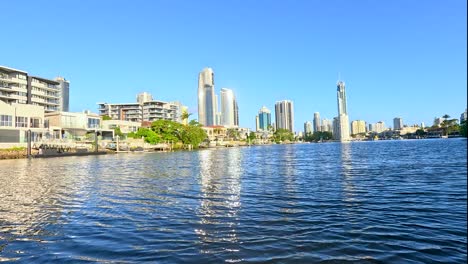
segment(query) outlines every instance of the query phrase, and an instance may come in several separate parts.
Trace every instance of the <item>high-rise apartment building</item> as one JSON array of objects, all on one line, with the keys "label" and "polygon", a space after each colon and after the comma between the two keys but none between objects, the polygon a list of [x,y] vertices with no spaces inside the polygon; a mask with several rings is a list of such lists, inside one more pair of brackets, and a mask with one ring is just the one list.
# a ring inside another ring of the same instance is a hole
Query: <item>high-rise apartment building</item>
[{"label": "high-rise apartment building", "polygon": [[312,134],[312,122],[308,121],[307,120],[304,124],[304,135],[306,135],[306,136],[310,134]]},{"label": "high-rise apartment building", "polygon": [[137,102],[140,104],[145,104],[143,103],[147,102],[153,101],[153,98],[151,94],[147,92],[143,92],[138,94],[137,95]]},{"label": "high-rise apartment building", "polygon": [[338,81],[337,86],[337,93],[338,113],[339,133],[336,135],[339,135],[338,140],[343,141],[348,141],[349,139],[350,134],[349,127],[349,121],[347,109],[346,95],[345,84],[343,81]]},{"label": "high-rise apartment building", "polygon": [[356,120],[351,122],[352,134],[355,135],[359,134],[366,133],[366,122],[362,120]]},{"label": "high-rise apartment building", "polygon": [[27,72],[7,67],[0,66],[0,100],[8,104],[11,104],[15,103],[36,105],[44,107],[45,112],[63,111],[63,109],[69,108],[69,82],[59,76],[58,80],[50,80],[45,78],[34,76],[30,76]]},{"label": "high-rise apartment building", "polygon": [[340,126],[339,119],[338,117],[334,117],[332,123],[333,130],[332,134],[334,139],[336,140],[340,140]]},{"label": "high-rise apartment building", "polygon": [[217,109],[215,108],[216,104],[215,98],[214,75],[214,71],[210,68],[205,68],[199,73],[198,84],[198,119],[199,123],[205,126],[209,126],[216,125],[216,117]]},{"label": "high-rise apartment building", "polygon": [[237,101],[235,95],[234,98],[234,126],[238,127],[239,125],[239,110]]},{"label": "high-rise apartment building", "polygon": [[320,116],[319,112],[315,112],[314,115],[313,123],[314,131],[315,132],[317,132],[321,131],[321,123]]},{"label": "high-rise apartment building", "polygon": [[276,128],[279,129],[286,129],[292,132],[294,131],[294,111],[293,102],[289,100],[282,100],[284,101],[280,101],[276,102],[275,107],[275,116]]},{"label": "high-rise apartment building", "polygon": [[225,126],[226,127],[233,127],[238,126],[238,118],[237,103],[235,99],[235,95],[231,89],[223,88],[222,88],[220,93],[221,99],[221,125]]},{"label": "high-rise apartment building", "polygon": [[[102,116],[106,115],[116,120],[121,120],[137,122],[163,120],[170,120],[176,122],[182,122],[182,112],[183,106],[178,102],[166,102],[154,100],[151,95],[142,93],[136,96],[139,102],[133,103],[112,104],[106,103],[98,103],[99,107],[99,114]],[[147,101],[147,99],[151,99],[151,101]]]},{"label": "high-rise apartment building", "polygon": [[215,101],[214,99],[215,108],[214,106],[215,112],[215,125],[222,125],[222,120],[221,122],[222,117],[222,113],[220,111],[220,105],[218,96],[215,92]]},{"label": "high-rise apartment building", "polygon": [[333,121],[329,119],[322,119],[321,123],[322,123],[321,127],[321,131],[326,132],[332,132],[333,134]]},{"label": "high-rise apartment building", "polygon": [[397,117],[393,119],[393,129],[396,130],[401,130],[403,127],[403,122],[402,118],[398,117]]},{"label": "high-rise apartment building", "polygon": [[386,130],[386,127],[384,122],[383,121],[379,121],[379,122],[372,124],[369,125],[370,132],[371,131],[376,133],[380,133]]},{"label": "high-rise apartment building", "polygon": [[64,78],[62,77],[56,77],[55,79],[59,84],[58,83],[58,87],[60,90],[60,94],[59,105],[60,111],[65,112],[69,112],[69,88],[70,82]]},{"label": "high-rise apartment building", "polygon": [[258,121],[258,128],[257,130],[267,131],[269,126],[271,126],[271,113],[269,109],[264,106],[259,110],[257,117]]}]

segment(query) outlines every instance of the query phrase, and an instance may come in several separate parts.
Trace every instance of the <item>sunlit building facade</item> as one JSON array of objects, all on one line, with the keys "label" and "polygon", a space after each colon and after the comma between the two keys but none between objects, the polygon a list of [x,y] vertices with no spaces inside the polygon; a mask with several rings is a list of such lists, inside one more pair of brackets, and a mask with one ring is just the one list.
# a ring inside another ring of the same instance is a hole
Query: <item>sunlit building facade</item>
[{"label": "sunlit building facade", "polygon": [[214,74],[213,70],[210,68],[205,68],[199,73],[198,84],[198,119],[199,123],[205,126],[211,126],[216,125],[216,113],[217,113],[215,97]]},{"label": "sunlit building facade", "polygon": [[275,115],[276,129],[284,129],[288,130],[292,132],[294,131],[294,106],[292,101],[288,100],[282,100],[284,101],[280,101],[276,102],[275,107]]},{"label": "sunlit building facade", "polygon": [[339,129],[338,134],[337,132],[338,137],[337,139],[341,141],[348,141],[350,138],[349,120],[348,116],[347,107],[346,93],[345,84],[343,81],[338,81],[337,86],[337,93],[338,115],[338,125]]},{"label": "sunlit building facade", "polygon": [[264,106],[259,110],[258,114],[257,119],[258,117],[258,130],[267,131],[268,129],[271,125],[271,111],[267,108]]}]

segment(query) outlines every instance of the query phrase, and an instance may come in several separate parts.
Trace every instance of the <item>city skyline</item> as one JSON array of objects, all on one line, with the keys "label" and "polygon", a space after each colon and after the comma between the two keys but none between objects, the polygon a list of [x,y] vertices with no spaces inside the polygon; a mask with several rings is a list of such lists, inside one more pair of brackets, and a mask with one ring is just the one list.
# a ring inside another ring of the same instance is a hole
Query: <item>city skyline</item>
[{"label": "city skyline", "polygon": [[[403,1],[360,3],[341,1],[320,2],[300,1],[287,6],[281,2],[255,3],[246,4],[213,2],[206,5],[212,15],[210,26],[210,41],[206,41],[206,24],[201,7],[195,3],[142,2],[137,6],[121,5],[106,1],[91,3],[58,2],[50,1],[43,3],[27,2],[28,9],[22,8],[22,1],[4,2],[4,8],[10,11],[1,17],[6,23],[20,17],[15,27],[4,30],[11,38],[2,44],[3,50],[9,50],[0,55],[0,64],[50,78],[63,75],[70,83],[70,112],[80,112],[85,109],[96,111],[96,101],[125,102],[141,91],[148,91],[163,101],[180,101],[187,105],[192,118],[197,118],[196,82],[198,72],[204,67],[211,67],[218,73],[217,82],[236,91],[241,127],[255,128],[254,118],[262,104],[272,110],[276,101],[288,98],[295,102],[295,131],[300,131],[303,123],[313,119],[313,112],[320,112],[322,119],[332,120],[336,115],[334,85],[340,71],[348,89],[349,120],[364,120],[369,123],[381,121],[391,125],[394,117],[400,117],[409,125],[423,123],[431,125],[434,118],[447,114],[457,119],[466,107],[466,1],[452,1],[445,3],[430,0],[423,4]],[[59,38],[49,32],[66,32],[67,38]],[[57,16],[43,16],[41,11],[47,11]],[[81,13],[87,11],[87,19],[83,21]]]}]

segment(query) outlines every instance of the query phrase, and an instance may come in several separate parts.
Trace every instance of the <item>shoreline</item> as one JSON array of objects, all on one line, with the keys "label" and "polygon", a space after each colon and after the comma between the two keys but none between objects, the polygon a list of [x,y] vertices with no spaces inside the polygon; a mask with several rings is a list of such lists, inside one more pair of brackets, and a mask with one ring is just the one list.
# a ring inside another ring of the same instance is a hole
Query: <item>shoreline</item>
[{"label": "shoreline", "polygon": [[[317,143],[321,144],[326,143],[341,143],[338,141],[325,141],[323,142],[296,142],[277,144],[255,144],[247,145],[247,144],[232,146],[225,146],[203,147],[196,149],[192,149],[192,150],[180,148],[181,149],[174,149],[167,151],[119,151],[107,150],[107,149],[96,152],[92,151],[86,152],[69,152],[53,154],[39,155],[39,151],[35,149],[31,149],[32,159],[40,158],[38,159],[51,158],[61,157],[84,156],[93,156],[97,155],[118,154],[141,153],[153,153],[168,152],[185,151],[202,150],[213,149],[236,148],[240,147],[263,146],[281,145],[304,144],[312,144]],[[15,150],[4,149],[0,149],[0,160],[27,159],[27,149]],[[363,142],[378,142],[395,141],[418,140],[422,139],[405,139],[403,140],[359,140],[344,142],[342,143]],[[457,137],[455,138],[425,138],[428,139],[459,139],[464,137]]]}]

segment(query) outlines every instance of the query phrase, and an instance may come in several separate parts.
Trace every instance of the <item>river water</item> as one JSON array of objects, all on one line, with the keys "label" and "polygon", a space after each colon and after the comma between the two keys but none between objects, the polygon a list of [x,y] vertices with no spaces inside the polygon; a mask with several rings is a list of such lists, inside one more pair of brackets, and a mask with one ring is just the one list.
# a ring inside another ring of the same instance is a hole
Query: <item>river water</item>
[{"label": "river water", "polygon": [[168,153],[129,154],[26,160],[0,160],[0,260],[27,263],[106,262],[209,263],[238,262],[313,263],[466,263],[467,256],[467,139],[422,140],[258,146]]}]

